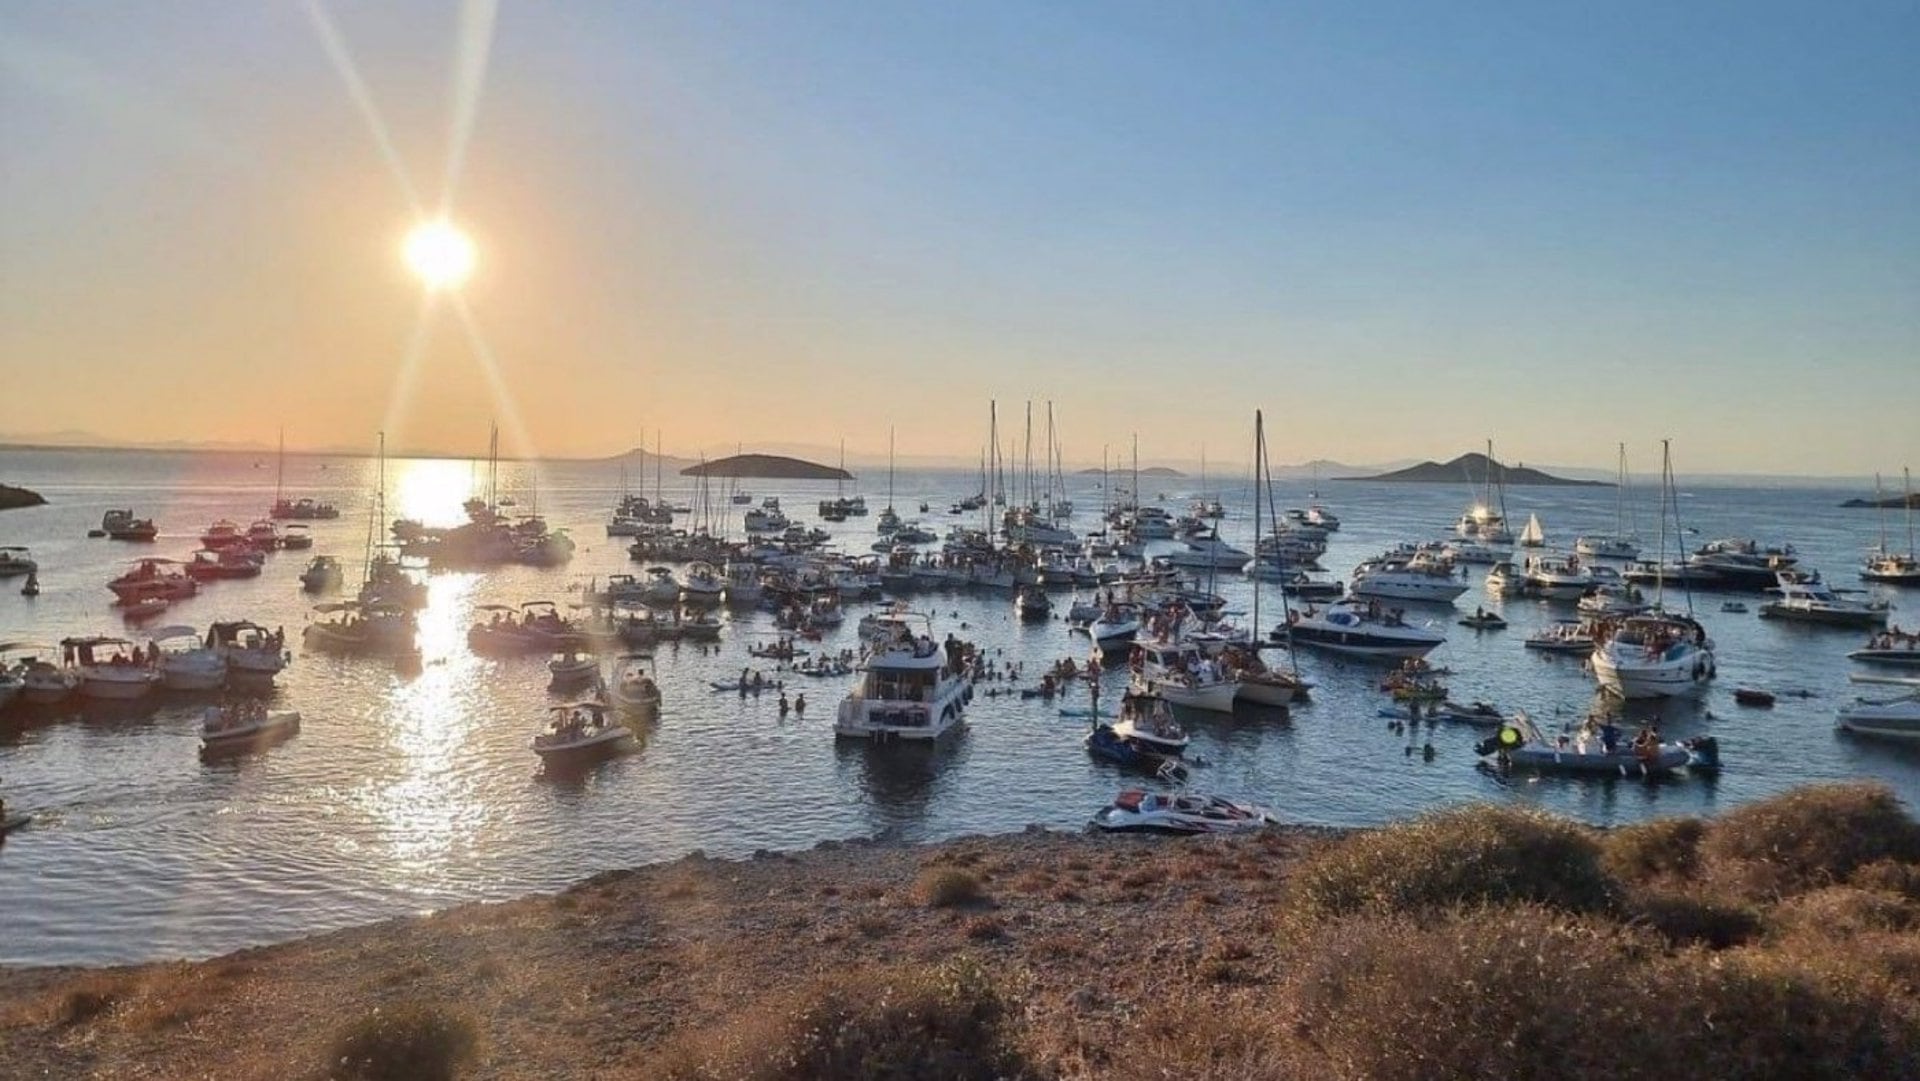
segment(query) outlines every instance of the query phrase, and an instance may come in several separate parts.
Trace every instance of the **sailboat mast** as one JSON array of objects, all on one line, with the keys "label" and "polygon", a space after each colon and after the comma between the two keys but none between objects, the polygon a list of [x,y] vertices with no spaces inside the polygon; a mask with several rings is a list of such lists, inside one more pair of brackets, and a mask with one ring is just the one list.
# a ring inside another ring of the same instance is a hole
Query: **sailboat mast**
[{"label": "sailboat mast", "polygon": [[276,507],[283,501],[284,465],[285,446],[284,431],[284,425],[279,428],[278,455],[275,495],[274,503]]},{"label": "sailboat mast", "polygon": [[1023,461],[1023,501],[1029,508],[1035,505],[1033,485],[1032,462],[1032,417],[1031,400],[1026,401]]},{"label": "sailboat mast", "polygon": [[890,425],[889,434],[889,458],[888,481],[888,511],[893,512],[894,486],[895,429]]},{"label": "sailboat mast", "polygon": [[1253,595],[1251,631],[1254,636],[1256,651],[1260,627],[1260,604],[1261,584],[1259,572],[1260,568],[1260,543],[1262,539],[1261,491],[1260,487],[1261,471],[1261,455],[1263,447],[1263,412],[1257,408],[1255,412],[1255,429],[1253,475],[1254,531],[1254,553],[1255,557],[1252,590]]},{"label": "sailboat mast", "polygon": [[1914,503],[1910,467],[1903,467],[1903,476],[1905,484],[1905,498],[1907,525],[1909,540],[1908,556],[1911,560],[1915,554]]},{"label": "sailboat mast", "polygon": [[993,535],[992,522],[998,487],[997,400],[990,400],[990,420],[989,443],[990,452],[983,467],[983,528],[991,545]]},{"label": "sailboat mast", "polygon": [[1875,502],[1878,508],[1880,532],[1879,552],[1883,555],[1889,553],[1886,524],[1885,503],[1880,472],[1875,472]]}]

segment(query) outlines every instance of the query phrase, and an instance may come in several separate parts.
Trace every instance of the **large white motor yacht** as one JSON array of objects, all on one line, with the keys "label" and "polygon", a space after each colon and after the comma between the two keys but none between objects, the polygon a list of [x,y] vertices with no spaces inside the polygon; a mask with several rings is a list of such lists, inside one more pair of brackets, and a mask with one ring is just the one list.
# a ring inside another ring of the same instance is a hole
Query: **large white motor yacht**
[{"label": "large white motor yacht", "polygon": [[1423,656],[1446,640],[1444,632],[1408,623],[1401,614],[1359,601],[1346,600],[1334,603],[1324,610],[1289,613],[1288,622],[1276,630],[1276,637],[1283,637],[1294,647],[1317,649],[1343,655],[1371,658],[1400,659]]},{"label": "large white motor yacht", "polygon": [[922,615],[895,611],[879,616],[881,622],[888,625],[889,639],[875,646],[851,693],[837,707],[835,736],[876,739],[934,740],[959,724],[972,692],[971,681],[965,673],[957,670],[939,641],[933,637],[929,618]]},{"label": "large white motor yacht", "polygon": [[1417,552],[1410,556],[1395,555],[1365,562],[1356,567],[1349,585],[1349,593],[1355,596],[1391,600],[1450,603],[1469,589],[1468,584],[1456,577],[1451,564],[1426,552]]},{"label": "large white motor yacht", "polygon": [[1626,618],[1616,623],[1601,623],[1594,636],[1597,644],[1591,656],[1591,666],[1600,686],[1621,698],[1636,699],[1682,696],[1701,692],[1716,673],[1713,644],[1700,624],[1691,618],[1655,612]]}]

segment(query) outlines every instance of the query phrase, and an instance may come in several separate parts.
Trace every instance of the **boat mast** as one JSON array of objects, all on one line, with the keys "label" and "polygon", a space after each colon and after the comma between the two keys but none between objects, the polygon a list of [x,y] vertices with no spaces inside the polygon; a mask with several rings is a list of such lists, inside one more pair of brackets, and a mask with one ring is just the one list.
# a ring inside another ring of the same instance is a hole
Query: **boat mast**
[{"label": "boat mast", "polygon": [[1043,480],[1046,489],[1045,497],[1049,521],[1057,522],[1054,495],[1054,486],[1052,477],[1055,441],[1055,432],[1052,400],[1047,401],[1047,427],[1046,474]]},{"label": "boat mast", "polygon": [[655,501],[656,505],[664,503],[661,470],[661,431],[656,429],[656,447],[653,458],[655,478]]},{"label": "boat mast", "polygon": [[1670,490],[1670,440],[1662,439],[1663,459],[1662,471],[1658,555],[1656,566],[1656,598],[1654,607],[1656,611],[1664,611],[1664,582],[1666,566],[1666,548],[1667,502]]},{"label": "boat mast", "polygon": [[1878,512],[1880,531],[1879,553],[1883,556],[1889,555],[1886,524],[1885,504],[1880,473],[1876,470],[1875,479],[1875,502],[1878,508]]},{"label": "boat mast", "polygon": [[1908,560],[1914,559],[1915,552],[1914,504],[1910,467],[1903,467],[1903,475],[1905,483],[1905,496],[1907,527],[1909,537]]},{"label": "boat mast", "polygon": [[285,449],[284,432],[284,424],[279,430],[278,457],[274,503],[276,507],[283,501],[284,462]]},{"label": "boat mast", "polygon": [[1033,486],[1032,459],[1032,417],[1031,400],[1026,401],[1023,461],[1023,503],[1030,509],[1034,509],[1036,505]]},{"label": "boat mast", "polygon": [[894,482],[895,429],[890,425],[889,432],[889,458],[888,481],[888,500],[887,509],[888,513],[893,513]]},{"label": "boat mast", "polygon": [[998,482],[997,400],[990,400],[990,424],[989,441],[990,455],[983,458],[983,510],[983,528],[991,547],[993,536],[992,521]]},{"label": "boat mast", "polygon": [[1618,475],[1616,487],[1616,538],[1625,539],[1630,535],[1626,530],[1625,518],[1627,473],[1626,468],[1625,444],[1621,441],[1618,445]]}]

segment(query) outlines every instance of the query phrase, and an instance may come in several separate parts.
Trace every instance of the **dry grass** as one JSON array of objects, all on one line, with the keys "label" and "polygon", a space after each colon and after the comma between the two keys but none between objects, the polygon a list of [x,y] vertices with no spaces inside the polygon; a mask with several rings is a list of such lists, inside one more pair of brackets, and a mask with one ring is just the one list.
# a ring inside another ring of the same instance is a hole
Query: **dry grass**
[{"label": "dry grass", "polygon": [[1875,784],[1856,783],[1808,787],[1732,810],[1715,822],[1700,846],[1710,875],[1728,888],[1749,896],[1779,896],[1845,882],[1854,872],[1885,860],[1910,865],[1920,860],[1920,826],[1906,813],[1888,788]]}]

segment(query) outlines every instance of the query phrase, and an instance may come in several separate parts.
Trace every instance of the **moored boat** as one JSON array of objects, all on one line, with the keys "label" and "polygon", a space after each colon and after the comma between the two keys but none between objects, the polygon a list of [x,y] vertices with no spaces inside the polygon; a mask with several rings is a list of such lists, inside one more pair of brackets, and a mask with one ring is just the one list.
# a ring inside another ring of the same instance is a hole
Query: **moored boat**
[{"label": "moored boat", "polygon": [[1920,739],[1920,690],[1901,695],[1882,699],[1861,698],[1840,710],[1837,719],[1837,728],[1857,735],[1906,740]]},{"label": "moored boat", "polygon": [[1446,641],[1444,633],[1407,622],[1403,613],[1349,599],[1319,611],[1289,612],[1287,622],[1273,632],[1275,638],[1286,641],[1295,647],[1321,650],[1347,656],[1388,660],[1421,657]]},{"label": "moored boat", "polygon": [[1713,771],[1720,767],[1717,739],[1702,737],[1679,742],[1662,741],[1652,729],[1644,729],[1629,742],[1610,720],[1590,719],[1578,732],[1548,738],[1525,713],[1517,713],[1494,735],[1475,746],[1476,753],[1491,760],[1501,771],[1520,770],[1538,773],[1643,778],[1669,775],[1680,770]]},{"label": "moored boat", "polygon": [[889,638],[874,648],[854,688],[837,708],[835,736],[852,738],[934,740],[959,725],[973,689],[955,644],[946,649],[932,636],[931,621],[923,615],[895,610],[879,617],[887,626]]},{"label": "moored boat", "polygon": [[1111,804],[1095,813],[1090,824],[1100,830],[1120,832],[1134,831],[1191,834],[1228,834],[1256,832],[1278,822],[1271,810],[1256,804],[1235,801],[1219,796],[1183,792],[1166,794],[1129,789],[1119,793]]},{"label": "moored boat", "polygon": [[225,684],[228,672],[228,663],[220,653],[201,644],[199,631],[187,626],[172,626],[158,629],[149,635],[154,651],[158,656],[157,665],[161,676],[160,685],[168,691],[203,691],[219,689]]},{"label": "moored boat", "polygon": [[209,707],[203,712],[201,729],[202,751],[208,754],[252,750],[298,733],[302,715],[296,711],[270,711],[261,702],[246,702],[230,705]]},{"label": "moored boat", "polygon": [[531,740],[531,748],[549,765],[584,761],[615,753],[631,743],[632,733],[625,725],[608,716],[608,707],[603,703],[589,701],[549,708],[546,724]]}]

